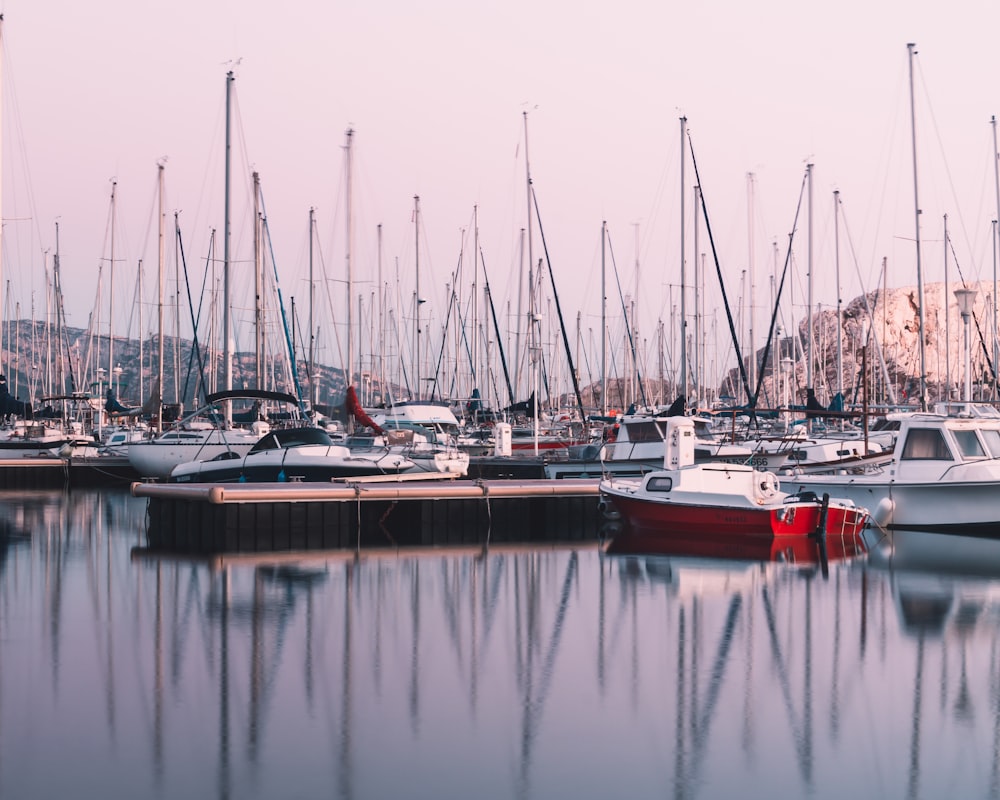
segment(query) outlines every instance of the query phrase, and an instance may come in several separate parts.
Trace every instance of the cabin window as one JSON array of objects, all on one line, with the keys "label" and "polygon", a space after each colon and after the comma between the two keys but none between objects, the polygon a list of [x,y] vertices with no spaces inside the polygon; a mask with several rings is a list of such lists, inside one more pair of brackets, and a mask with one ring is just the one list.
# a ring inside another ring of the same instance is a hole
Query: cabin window
[{"label": "cabin window", "polygon": [[960,453],[964,459],[985,458],[986,454],[974,430],[953,430],[952,432],[958,444]]},{"label": "cabin window", "polygon": [[906,460],[954,460],[940,429],[932,428],[912,428],[909,432],[903,449],[901,459]]},{"label": "cabin window", "polygon": [[672,488],[672,478],[665,476],[655,476],[648,479],[646,486],[647,491],[652,492],[669,492]]},{"label": "cabin window", "polygon": [[629,442],[662,442],[665,436],[654,421],[645,422],[630,423],[624,424]]},{"label": "cabin window", "polygon": [[981,433],[985,442],[991,458],[1000,458],[1000,430],[984,429]]}]

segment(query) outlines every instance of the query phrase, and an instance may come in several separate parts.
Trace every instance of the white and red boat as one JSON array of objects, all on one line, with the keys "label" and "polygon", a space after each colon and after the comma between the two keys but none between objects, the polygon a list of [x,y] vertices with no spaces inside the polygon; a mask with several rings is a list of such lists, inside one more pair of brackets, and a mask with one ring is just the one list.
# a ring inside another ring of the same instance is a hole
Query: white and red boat
[{"label": "white and red boat", "polygon": [[632,539],[705,534],[737,534],[749,537],[778,537],[824,535],[828,537],[859,537],[868,520],[868,511],[848,500],[820,498],[813,492],[795,495],[782,492],[775,474],[736,464],[694,464],[694,424],[689,418],[676,417],[669,420],[666,441],[665,469],[650,473],[638,479],[609,479],[599,484],[603,510],[620,514],[625,524],[623,535]]}]

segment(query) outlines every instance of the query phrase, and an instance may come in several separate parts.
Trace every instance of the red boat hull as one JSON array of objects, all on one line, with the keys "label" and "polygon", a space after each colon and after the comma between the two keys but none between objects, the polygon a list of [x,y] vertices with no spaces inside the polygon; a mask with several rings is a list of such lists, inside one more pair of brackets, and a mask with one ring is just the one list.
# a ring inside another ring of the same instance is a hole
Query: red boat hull
[{"label": "red boat hull", "polygon": [[[676,534],[698,534],[707,530],[723,533],[765,536],[800,536],[815,533],[820,525],[821,507],[820,502],[799,502],[765,505],[756,508],[659,502],[616,494],[607,497],[634,531],[665,532]],[[860,533],[867,519],[867,513],[860,509],[831,503],[827,509],[826,530],[828,535]]]}]

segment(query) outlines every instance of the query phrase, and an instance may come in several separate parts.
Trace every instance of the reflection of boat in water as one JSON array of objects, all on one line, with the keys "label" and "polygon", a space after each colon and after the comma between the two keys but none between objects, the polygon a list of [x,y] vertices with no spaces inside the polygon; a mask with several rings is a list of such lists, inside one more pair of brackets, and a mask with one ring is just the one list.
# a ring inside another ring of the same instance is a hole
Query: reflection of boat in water
[{"label": "reflection of boat in water", "polygon": [[706,530],[747,539],[746,547],[762,547],[770,551],[773,539],[829,535],[849,540],[857,539],[866,522],[868,513],[851,502],[824,497],[822,501],[813,493],[793,495],[782,492],[775,475],[741,465],[694,464],[693,424],[688,418],[672,417],[667,424],[666,469],[649,474],[638,480],[614,479],[603,481],[600,486],[602,504],[606,510],[612,507],[626,522],[622,537],[630,541],[628,547],[658,549],[670,546],[670,539],[677,536],[701,536]]},{"label": "reflection of boat in water", "polygon": [[1000,580],[1000,542],[989,532],[980,533],[976,528],[968,529],[969,535],[944,534],[904,529],[894,529],[872,547],[872,564],[898,572],[921,572],[941,576],[945,575],[992,578]]},{"label": "reflection of boat in water", "polygon": [[720,532],[708,530],[697,534],[687,535],[661,531],[658,535],[630,536],[626,530],[613,539],[606,550],[610,554],[639,554],[674,557],[720,559],[748,562],[783,562],[801,564],[813,564],[850,558],[867,552],[861,535],[827,535],[824,539],[810,535],[752,536],[730,531]]}]

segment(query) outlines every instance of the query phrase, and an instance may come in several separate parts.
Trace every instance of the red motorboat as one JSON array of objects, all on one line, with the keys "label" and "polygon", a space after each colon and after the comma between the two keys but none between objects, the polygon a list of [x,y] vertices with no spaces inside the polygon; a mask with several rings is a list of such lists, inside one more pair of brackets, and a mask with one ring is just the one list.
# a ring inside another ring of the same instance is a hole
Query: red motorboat
[{"label": "red motorboat", "polygon": [[728,464],[694,464],[693,443],[693,424],[687,418],[672,418],[668,424],[666,464],[669,468],[637,478],[621,478],[602,481],[600,488],[602,506],[606,513],[621,515],[630,538],[646,537],[651,543],[664,536],[729,535],[766,538],[819,536],[853,539],[859,537],[868,520],[868,512],[848,500],[819,497],[813,493],[791,495],[783,492],[774,473],[759,471],[749,466]]}]

